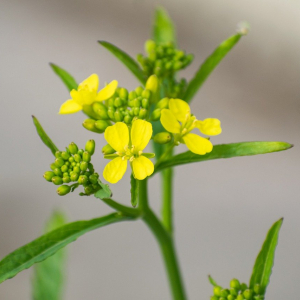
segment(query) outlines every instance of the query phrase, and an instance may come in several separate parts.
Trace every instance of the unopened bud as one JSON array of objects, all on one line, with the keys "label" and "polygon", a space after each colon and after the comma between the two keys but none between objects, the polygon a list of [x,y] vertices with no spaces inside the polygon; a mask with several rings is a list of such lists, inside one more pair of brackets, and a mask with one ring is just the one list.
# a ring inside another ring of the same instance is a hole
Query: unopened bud
[{"label": "unopened bud", "polygon": [[67,177],[63,177],[63,183],[70,183],[71,180],[69,176],[65,176]]},{"label": "unopened bud", "polygon": [[145,90],[140,86],[136,88],[135,91],[137,95],[137,96],[141,96],[143,91]]},{"label": "unopened bud", "polygon": [[123,88],[120,88],[119,91],[119,97],[123,99],[127,99],[128,97],[128,93],[127,89]]},{"label": "unopened bud", "polygon": [[93,184],[97,184],[98,183],[98,179],[96,175],[94,174],[93,174],[89,176],[89,181]]},{"label": "unopened bud", "polygon": [[62,153],[61,151],[61,156],[65,161],[69,159],[70,158],[70,154],[68,152],[64,151]]},{"label": "unopened bud", "polygon": [[70,177],[71,181],[77,181],[79,176],[79,174],[78,173],[73,171],[73,172],[70,173]]},{"label": "unopened bud", "polygon": [[134,116],[138,116],[140,111],[140,108],[139,107],[135,107],[132,109]]},{"label": "unopened bud", "polygon": [[94,102],[92,106],[94,112],[98,115],[100,119],[109,119],[109,117],[107,111],[107,107],[102,103],[98,102]]},{"label": "unopened bud", "polygon": [[83,162],[80,163],[80,170],[82,171],[86,171],[88,168],[88,162],[83,161]]},{"label": "unopened bud", "polygon": [[235,300],[235,297],[232,295],[228,295],[227,298],[227,300]]},{"label": "unopened bud", "polygon": [[127,114],[124,118],[124,122],[127,124],[130,124],[132,121],[132,117],[128,115]]},{"label": "unopened bud", "polygon": [[60,168],[57,168],[53,170],[54,174],[58,176],[62,177],[62,172]]},{"label": "unopened bud", "polygon": [[149,99],[145,98],[143,98],[142,101],[142,107],[146,109],[150,108],[149,107]]},{"label": "unopened bud", "polygon": [[76,153],[74,156],[75,163],[76,161],[77,163],[81,162],[82,158],[81,158],[80,154]]},{"label": "unopened bud", "polygon": [[[84,128],[90,131],[97,133],[103,133],[103,131],[98,129],[98,128],[95,127],[95,123],[96,121],[92,119],[86,119],[82,124]],[[100,121],[102,121],[101,119]]]},{"label": "unopened bud", "polygon": [[78,152],[78,148],[76,144],[72,142],[68,147],[69,150],[71,154],[76,154]]},{"label": "unopened bud", "polygon": [[220,297],[221,296],[221,292],[222,288],[219,286],[215,286],[213,290],[213,292],[215,296],[219,296]]},{"label": "unopened bud", "polygon": [[55,161],[55,165],[58,167],[62,167],[64,164],[64,160],[60,157],[58,158],[56,158]]},{"label": "unopened bud", "polygon": [[152,113],[152,117],[151,115],[152,120],[156,121],[160,118],[161,114],[161,110],[162,109],[159,108],[155,109]]},{"label": "unopened bud", "polygon": [[134,100],[137,96],[137,93],[135,91],[131,91],[128,96],[129,101],[130,100]]},{"label": "unopened bud", "polygon": [[262,289],[260,284],[255,284],[253,289],[255,293],[259,295],[260,294],[262,293]]},{"label": "unopened bud", "polygon": [[236,298],[236,300],[244,300],[244,299],[243,295],[239,294]]},{"label": "unopened bud", "polygon": [[86,175],[80,175],[78,179],[78,183],[84,185],[88,182],[88,179]]},{"label": "unopened bud", "polygon": [[243,293],[244,298],[248,300],[252,299],[253,291],[249,289],[246,289]]},{"label": "unopened bud", "polygon": [[53,170],[58,167],[54,164],[56,163],[52,163],[50,166],[51,170]]},{"label": "unopened bud", "polygon": [[85,187],[84,190],[87,195],[89,195],[93,193],[94,191],[94,189],[92,185],[89,185]]},{"label": "unopened bud", "polygon": [[57,158],[61,157],[61,152],[60,151],[56,151],[55,154],[56,159]]},{"label": "unopened bud", "polygon": [[82,156],[82,160],[88,163],[89,161],[90,163],[91,157],[91,156],[89,152],[85,151]]},{"label": "unopened bud", "polygon": [[221,297],[227,298],[227,297],[229,294],[229,290],[226,289],[222,289],[220,293],[221,295]]},{"label": "unopened bud", "polygon": [[239,280],[236,279],[232,279],[230,282],[230,287],[236,289],[236,290],[240,290],[241,287],[240,284]]},{"label": "unopened bud", "polygon": [[91,140],[87,141],[87,142],[85,146],[85,150],[91,154],[92,155],[94,154],[95,148],[95,142],[94,140]]},{"label": "unopened bud", "polygon": [[230,288],[230,294],[235,297],[238,295],[238,290],[234,288]]},{"label": "unopened bud", "polygon": [[161,144],[165,144],[169,142],[170,142],[172,137],[170,133],[166,132],[159,132],[161,133],[157,133],[153,138],[153,141],[156,143]]},{"label": "unopened bud", "polygon": [[153,93],[157,93],[156,92],[158,88],[158,79],[156,75],[151,75],[148,79],[146,83],[145,89],[149,90]]},{"label": "unopened bud", "polygon": [[109,125],[109,123],[107,121],[103,120],[97,120],[94,124],[94,126],[98,131],[99,132],[103,133],[105,130]]},{"label": "unopened bud", "polygon": [[121,112],[117,110],[114,114],[114,118],[116,122],[122,122],[123,121],[123,117],[124,117],[122,113]]},{"label": "unopened bud", "polygon": [[60,186],[57,190],[57,194],[61,196],[63,196],[67,194],[71,191],[71,187],[67,185],[64,185]]},{"label": "unopened bud", "polygon": [[144,98],[149,99],[151,96],[151,91],[146,89],[142,92],[142,96],[141,94],[142,98]]},{"label": "unopened bud", "polygon": [[247,284],[243,283],[242,282],[240,289],[243,291],[247,289],[248,288]]},{"label": "unopened bud", "polygon": [[78,153],[81,157],[84,151],[83,149],[79,149],[77,153],[77,155]]},{"label": "unopened bud", "polygon": [[211,296],[210,300],[219,300],[219,297],[217,296]]},{"label": "unopened bud", "polygon": [[114,102],[114,106],[117,107],[121,107],[123,104],[123,102],[121,98],[117,97],[118,98],[115,98]]},{"label": "unopened bud", "polygon": [[169,98],[164,98],[162,99],[156,104],[156,108],[162,108],[160,109],[167,108],[168,108],[169,102]]},{"label": "unopened bud", "polygon": [[58,176],[54,176],[53,178],[52,176],[52,182],[56,185],[61,185],[63,183],[62,178]]},{"label": "unopened bud", "polygon": [[145,119],[147,116],[148,112],[145,108],[141,108],[139,112],[139,118],[141,119]]},{"label": "unopened bud", "polygon": [[102,148],[102,152],[104,155],[111,154],[115,153],[116,151],[108,144],[106,145]]},{"label": "unopened bud", "polygon": [[53,177],[55,176],[54,172],[50,171],[46,171],[43,176],[47,181],[51,182]]},{"label": "unopened bud", "polygon": [[147,40],[145,44],[145,50],[148,55],[153,52],[155,52],[156,47],[156,43],[152,40]]},{"label": "unopened bud", "polygon": [[61,171],[64,173],[67,172],[68,168],[68,166],[66,164],[61,167]]}]

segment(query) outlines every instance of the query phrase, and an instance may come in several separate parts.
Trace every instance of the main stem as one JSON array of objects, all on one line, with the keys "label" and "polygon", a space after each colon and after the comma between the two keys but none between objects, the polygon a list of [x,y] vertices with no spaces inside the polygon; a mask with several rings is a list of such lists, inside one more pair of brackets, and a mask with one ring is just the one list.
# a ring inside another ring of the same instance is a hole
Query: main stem
[{"label": "main stem", "polygon": [[174,300],[186,300],[186,297],[182,279],[176,254],[172,235],[167,231],[160,221],[153,212],[148,205],[147,180],[140,181],[139,198],[139,208],[143,214],[142,218],[147,225],[155,236],[159,244],[163,257],[173,297]]}]

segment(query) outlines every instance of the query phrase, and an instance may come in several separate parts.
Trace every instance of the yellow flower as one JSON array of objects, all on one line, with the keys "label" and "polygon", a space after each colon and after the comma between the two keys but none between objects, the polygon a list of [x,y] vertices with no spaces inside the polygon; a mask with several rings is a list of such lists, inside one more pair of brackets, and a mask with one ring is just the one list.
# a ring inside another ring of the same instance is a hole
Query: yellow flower
[{"label": "yellow flower", "polygon": [[195,134],[189,132],[196,128],[198,128],[202,134],[213,136],[220,134],[222,130],[218,119],[210,118],[206,119],[202,121],[196,119],[196,117],[191,114],[189,105],[185,101],[178,99],[170,99],[169,104],[169,109],[163,109],[161,112],[161,117],[160,119],[161,123],[166,130],[174,134],[174,139],[176,144],[182,143],[186,144],[186,145],[191,152],[201,155],[211,152],[213,147],[212,143],[207,139]]},{"label": "yellow flower", "polygon": [[114,94],[118,84],[118,83],[115,79],[98,92],[99,80],[97,74],[93,74],[90,76],[81,83],[79,85],[77,90],[73,89],[70,93],[72,99],[70,99],[63,103],[60,108],[59,114],[68,114],[75,113],[81,110],[84,105],[91,105],[95,101],[103,101],[109,98]]},{"label": "yellow flower", "polygon": [[127,167],[127,160],[129,160],[135,179],[142,180],[153,173],[154,169],[154,165],[148,158],[154,157],[154,154],[150,153],[143,153],[143,149],[147,146],[152,135],[152,126],[149,122],[139,119],[134,121],[129,134],[129,128],[125,123],[119,122],[116,123],[112,126],[107,127],[105,131],[104,136],[109,145],[116,151],[116,154],[106,155],[103,157],[108,158],[113,158],[113,160],[108,163],[104,169],[103,174],[105,180],[111,183],[116,183],[122,178],[126,171]]}]

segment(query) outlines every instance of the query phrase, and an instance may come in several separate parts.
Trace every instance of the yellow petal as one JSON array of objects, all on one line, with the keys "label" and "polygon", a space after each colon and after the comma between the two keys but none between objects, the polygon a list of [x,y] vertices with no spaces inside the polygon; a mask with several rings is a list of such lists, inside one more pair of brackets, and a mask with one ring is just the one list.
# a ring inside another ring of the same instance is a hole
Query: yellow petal
[{"label": "yellow petal", "polygon": [[121,157],[117,157],[108,163],[105,167],[103,172],[103,176],[105,180],[113,184],[116,183],[122,178],[126,171],[127,167],[127,161],[125,158],[124,161]]},{"label": "yellow petal", "polygon": [[102,89],[101,89],[97,95],[97,101],[103,101],[112,97],[115,92],[116,89],[118,85],[118,81],[114,80],[111,82]]},{"label": "yellow petal", "polygon": [[176,118],[181,122],[182,122],[186,121],[187,117],[189,117],[191,113],[190,112],[190,108],[188,104],[184,101],[180,99],[170,99],[169,104],[169,108]]},{"label": "yellow petal", "polygon": [[166,130],[172,133],[180,133],[180,125],[173,113],[168,109],[164,109],[161,111],[161,115],[160,119],[161,123]]},{"label": "yellow petal", "polygon": [[129,132],[128,128],[126,124],[121,122],[118,122],[113,125],[106,128],[104,135],[105,138],[109,145],[115,150],[119,152],[124,152],[124,148],[129,145]]},{"label": "yellow petal", "polygon": [[132,161],[132,165],[134,177],[139,180],[143,180],[144,179],[152,174],[154,170],[154,166],[152,162],[147,158],[141,155],[142,156],[140,156]]},{"label": "yellow petal", "polygon": [[98,89],[99,83],[99,79],[97,74],[93,74],[89,76],[89,77],[79,84],[78,89],[78,90],[82,90],[97,91]]},{"label": "yellow petal", "polygon": [[138,151],[142,150],[146,147],[150,140],[152,135],[152,124],[146,121],[139,119],[135,121],[134,120],[131,130],[131,141],[133,146],[134,144],[134,150],[138,152]]},{"label": "yellow petal", "polygon": [[208,118],[202,121],[200,120],[196,121],[196,126],[200,131],[201,132],[206,135],[212,136],[220,134],[222,132],[220,120],[213,118]]},{"label": "yellow petal", "polygon": [[82,106],[77,103],[77,102],[72,99],[71,99],[69,100],[68,100],[61,105],[59,112],[59,114],[70,114],[75,113],[81,110],[82,110]]},{"label": "yellow petal", "polygon": [[212,143],[208,140],[198,135],[191,133],[190,133],[182,137],[186,145],[190,151],[196,154],[203,155],[212,151],[213,147]]}]

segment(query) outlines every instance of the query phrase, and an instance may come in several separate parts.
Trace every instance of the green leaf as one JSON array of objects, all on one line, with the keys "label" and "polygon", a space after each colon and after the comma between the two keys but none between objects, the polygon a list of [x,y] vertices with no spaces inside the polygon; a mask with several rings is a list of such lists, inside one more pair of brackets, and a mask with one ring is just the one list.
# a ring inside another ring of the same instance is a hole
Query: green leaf
[{"label": "green leaf", "polygon": [[208,58],[204,62],[200,67],[194,76],[188,84],[186,91],[183,97],[184,101],[190,102],[195,95],[203,84],[210,74],[226,55],[237,43],[240,39],[243,34],[239,33],[232,36],[226,40],[222,42]]},{"label": "green leaf", "polygon": [[[63,292],[65,260],[66,256],[65,249],[62,249],[44,261],[35,265],[34,268],[34,273],[32,283],[32,291],[34,300],[61,300]],[[64,214],[58,211],[55,211],[48,222],[46,228],[45,233],[50,232],[66,224],[66,220]]]},{"label": "green leaf", "polygon": [[248,156],[268,153],[286,150],[294,146],[285,142],[242,142],[240,143],[236,143],[216,145],[213,148],[212,152],[205,155],[198,155],[193,153],[189,151],[176,155],[171,158],[164,161],[155,167],[155,170],[153,174],[166,168],[172,167],[185,164],[204,161],[223,158],[229,158],[241,156]]},{"label": "green leaf", "polygon": [[136,207],[138,203],[138,198],[139,186],[139,182],[138,180],[134,178],[133,173],[131,173],[131,182],[130,180],[131,186],[131,191],[130,189],[131,195],[131,203],[133,207]]},{"label": "green leaf", "polygon": [[81,236],[88,232],[107,225],[117,222],[134,219],[130,217],[121,215],[120,213],[114,213],[102,217],[86,221],[79,221],[67,224],[55,230],[40,237],[9,254],[4,259],[0,261],[0,283],[15,276],[20,272],[30,267],[34,264],[42,261],[54,254],[61,249]]},{"label": "green leaf", "polygon": [[100,45],[101,45],[108,50],[124,64],[133,74],[144,86],[146,82],[146,77],[144,73],[135,60],[122,50],[119,48],[108,42],[104,41],[98,41]]},{"label": "green leaf", "polygon": [[35,116],[32,116],[34,124],[36,128],[38,134],[43,142],[51,151],[54,156],[55,154],[55,152],[59,150],[49,137],[46,133],[41,125]]},{"label": "green leaf", "polygon": [[218,285],[215,280],[210,276],[212,275],[209,275],[208,278],[210,283],[214,286],[218,286]]},{"label": "green leaf", "polygon": [[255,284],[259,284],[261,287],[264,296],[272,272],[272,268],[274,263],[275,250],[277,245],[279,232],[283,221],[283,218],[273,224],[268,233],[262,247],[260,252],[257,257],[254,265],[252,275],[250,281],[249,287],[253,289]]},{"label": "green leaf", "polygon": [[50,63],[50,65],[53,70],[60,78],[66,86],[70,92],[73,89],[77,89],[78,87],[78,85],[74,78],[66,71],[58,66],[52,63]]},{"label": "green leaf", "polygon": [[97,191],[94,195],[95,197],[100,199],[109,198],[112,196],[112,192],[109,187],[108,184],[103,184],[99,179],[98,182],[101,187],[101,189]]},{"label": "green leaf", "polygon": [[174,26],[172,21],[166,10],[161,7],[158,7],[155,12],[153,31],[153,37],[154,41],[158,44],[170,42],[172,42],[176,45],[176,35]]}]

